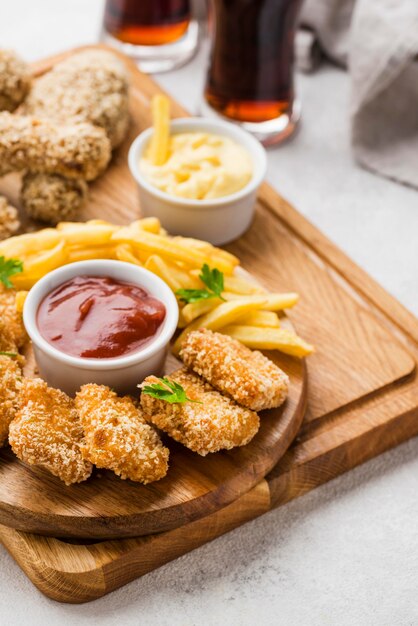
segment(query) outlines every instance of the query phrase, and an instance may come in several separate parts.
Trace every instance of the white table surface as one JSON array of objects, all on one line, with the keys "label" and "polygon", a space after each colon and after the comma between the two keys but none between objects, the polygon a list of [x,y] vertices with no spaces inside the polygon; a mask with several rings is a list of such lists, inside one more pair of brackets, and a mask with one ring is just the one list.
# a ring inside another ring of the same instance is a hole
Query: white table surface
[{"label": "white table surface", "polygon": [[[77,606],[61,605],[47,599],[35,589],[8,554],[0,547],[0,622],[2,626],[54,624],[129,625],[257,625],[312,626],[317,625],[390,626],[418,624],[418,440],[413,440],[295,501],[256,520],[93,603]],[[349,83],[345,73],[326,66],[313,76],[299,76],[298,89],[303,102],[303,126],[292,143],[269,151],[269,180],[273,186],[416,315],[418,311],[418,192],[377,177],[355,166],[350,153],[348,118]],[[96,41],[102,9],[102,0],[0,0],[0,47],[14,47],[29,61],[72,46]],[[185,68],[158,78],[162,85],[190,110],[195,109],[206,64],[203,53]]]}]

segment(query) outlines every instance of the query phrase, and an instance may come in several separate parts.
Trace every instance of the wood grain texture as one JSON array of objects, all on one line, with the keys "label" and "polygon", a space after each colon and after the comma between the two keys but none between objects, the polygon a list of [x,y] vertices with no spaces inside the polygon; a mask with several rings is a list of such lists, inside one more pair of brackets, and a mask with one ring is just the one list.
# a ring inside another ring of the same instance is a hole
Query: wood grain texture
[{"label": "wood grain texture", "polygon": [[[418,320],[349,259],[321,233],[265,184],[260,194],[256,218],[249,233],[230,247],[242,256],[244,265],[270,288],[296,289],[302,293],[303,299],[291,316],[300,331],[317,346],[317,351],[309,361],[308,411],[297,439],[275,468],[252,490],[223,509],[185,526],[154,536],[89,544],[76,544],[19,532],[0,526],[0,539],[27,574],[43,593],[59,601],[82,602],[94,599],[261,514],[298,496],[411,437],[418,434],[418,385],[416,365],[418,358]],[[156,88],[149,78],[142,77],[144,106],[148,106],[149,98]]]},{"label": "wood grain texture", "polygon": [[[254,439],[246,446],[201,457],[164,436],[164,442],[170,449],[169,472],[163,480],[145,486],[118,478],[113,472],[95,471],[92,477],[84,483],[67,487],[57,478],[40,468],[30,468],[18,460],[9,449],[0,451],[0,523],[27,532],[58,536],[99,539],[136,536],[165,531],[183,525],[222,508],[254,487],[274,466],[292,442],[301,424],[306,405],[306,369],[303,362],[275,352],[269,356],[290,375],[290,392],[284,407],[261,413],[261,427]],[[126,157],[130,145],[135,136],[150,123],[149,99],[151,94],[142,89],[142,81],[148,82],[129,61],[132,79],[131,115],[132,122],[128,138],[114,156],[111,165],[104,175],[91,186],[91,197],[82,218],[99,217],[122,223],[138,218],[139,207],[134,184],[128,169]],[[14,203],[18,204],[19,188],[19,177],[15,175],[0,183],[0,191],[6,191]],[[263,276],[266,286],[274,282],[276,272],[273,268]],[[179,362],[174,359],[168,363],[167,372],[179,366]],[[42,64],[42,71],[50,68],[50,64]]]}]

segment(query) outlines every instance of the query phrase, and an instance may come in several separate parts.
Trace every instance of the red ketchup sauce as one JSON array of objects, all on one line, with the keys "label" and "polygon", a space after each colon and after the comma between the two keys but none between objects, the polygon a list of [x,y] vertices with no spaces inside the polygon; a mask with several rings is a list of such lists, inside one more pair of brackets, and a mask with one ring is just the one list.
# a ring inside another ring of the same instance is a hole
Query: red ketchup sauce
[{"label": "red ketchup sauce", "polygon": [[141,287],[130,283],[119,281],[109,277],[93,276],[77,276],[63,283],[48,294],[40,304],[37,313],[37,326],[43,338],[60,351],[72,356],[97,359],[118,357],[132,353],[150,342],[159,332],[166,313],[164,304]]}]

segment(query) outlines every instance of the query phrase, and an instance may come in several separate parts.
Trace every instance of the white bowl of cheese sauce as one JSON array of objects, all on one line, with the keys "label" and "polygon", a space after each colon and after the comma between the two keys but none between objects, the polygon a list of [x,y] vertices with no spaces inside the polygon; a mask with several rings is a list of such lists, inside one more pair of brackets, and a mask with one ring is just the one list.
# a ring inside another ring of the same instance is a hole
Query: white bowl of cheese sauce
[{"label": "white bowl of cheese sauce", "polygon": [[237,238],[245,232],[252,221],[258,189],[266,174],[266,153],[260,143],[248,133],[235,125],[223,121],[199,118],[185,118],[171,121],[168,157],[163,165],[155,165],[146,157],[154,128],[149,128],[138,136],[131,145],[128,158],[130,170],[138,185],[142,215],[159,217],[162,224],[170,233],[206,240],[216,245],[224,244]]}]

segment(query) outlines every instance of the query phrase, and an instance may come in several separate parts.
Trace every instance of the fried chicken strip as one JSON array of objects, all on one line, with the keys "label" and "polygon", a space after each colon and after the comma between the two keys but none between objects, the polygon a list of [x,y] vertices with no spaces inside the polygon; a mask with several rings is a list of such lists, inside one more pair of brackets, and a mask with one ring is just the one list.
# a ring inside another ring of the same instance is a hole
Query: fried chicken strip
[{"label": "fried chicken strip", "polygon": [[86,123],[69,125],[59,125],[34,117],[13,115],[3,111],[0,115],[0,175],[25,169],[31,172],[57,174],[71,178],[83,178],[87,180],[94,180],[106,167],[110,158],[110,143],[103,129]]},{"label": "fried chicken strip", "polygon": [[18,404],[18,396],[21,384],[21,369],[15,359],[2,355],[0,357],[0,447],[2,447],[7,443],[9,431],[9,425],[15,416]]},{"label": "fried chicken strip", "polygon": [[[199,402],[187,402],[183,404],[171,404],[143,393],[141,395],[141,404],[147,420],[193,451],[203,456],[209,453],[245,445],[254,437],[259,428],[259,418],[257,413],[237,405],[230,399],[220,394],[196,375],[182,368],[166,377],[170,380],[179,383],[185,390],[188,398]],[[140,387],[159,382],[155,376],[148,376]]]},{"label": "fried chicken strip", "polygon": [[141,409],[136,406],[130,397],[118,397],[116,393],[106,386],[94,384],[83,385],[75,398],[76,407],[79,413],[85,437],[85,441],[82,447],[83,456],[100,468],[110,469],[123,479],[128,479],[146,484],[163,478],[167,474],[169,450],[163,446],[157,433],[144,419]]},{"label": "fried chicken strip", "polygon": [[[55,65],[53,69],[36,80],[23,108],[26,113],[64,124],[86,122],[103,128],[110,141],[112,150],[120,145],[125,137],[129,126],[129,78],[127,70],[123,62],[110,52],[102,50],[85,50]],[[29,174],[24,178],[21,195],[22,203],[29,216],[55,225],[57,222],[74,219],[86,199],[87,188],[83,180],[69,180],[62,177],[46,174]]]},{"label": "fried chicken strip", "polygon": [[180,356],[186,366],[202,377],[218,390],[226,394],[239,404],[254,411],[259,411],[280,406],[286,400],[289,384],[289,378],[278,366],[260,352],[251,350],[236,340],[228,336],[205,329],[190,332],[183,343]]},{"label": "fried chicken strip", "polygon": [[30,88],[31,82],[31,75],[29,67],[13,50],[3,49],[0,52],[0,110],[14,111],[25,98]]},{"label": "fried chicken strip", "polygon": [[55,225],[61,221],[70,221],[74,219],[87,198],[88,192],[88,185],[83,179],[69,179],[58,175],[46,174],[27,173],[23,178],[21,193],[21,200],[24,208],[28,216],[34,219]]},{"label": "fried chicken strip", "polygon": [[23,461],[31,465],[40,466],[59,478],[67,485],[84,481],[90,476],[92,469],[92,464],[81,455],[81,446],[83,435],[82,427],[73,401],[62,391],[48,387],[42,379],[23,379],[18,400],[18,409],[9,429],[9,442],[14,453]]},{"label": "fried chicken strip", "polygon": [[16,310],[16,290],[7,288],[0,282],[0,342],[1,350],[15,351],[23,347],[28,340],[28,337],[23,323],[22,314]]},{"label": "fried chicken strip", "polygon": [[10,204],[6,197],[0,195],[0,240],[7,238],[15,234],[20,227],[20,222],[18,214],[18,210]]},{"label": "fried chicken strip", "polygon": [[113,53],[103,50],[85,50],[55,65],[53,69],[36,80],[24,106],[24,110],[29,114],[63,123],[73,123],[88,122],[104,129],[111,143],[112,148],[118,146],[126,136],[129,120],[128,100],[129,76],[124,64]]}]

